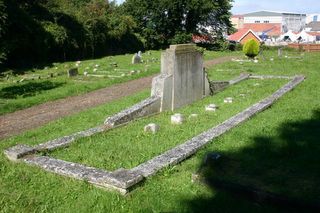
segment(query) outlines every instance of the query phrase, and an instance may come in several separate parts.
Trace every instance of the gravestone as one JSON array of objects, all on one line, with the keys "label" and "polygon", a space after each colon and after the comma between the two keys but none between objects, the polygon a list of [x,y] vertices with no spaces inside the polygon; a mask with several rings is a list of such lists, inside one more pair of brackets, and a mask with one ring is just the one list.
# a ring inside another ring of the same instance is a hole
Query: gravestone
[{"label": "gravestone", "polygon": [[183,44],[181,45],[171,45],[169,49],[162,53],[161,60],[161,74],[153,79],[151,96],[160,96],[161,102],[160,111],[173,110],[194,102],[201,99],[206,96],[210,95],[209,83],[203,69],[203,61],[202,54],[196,50],[195,45],[191,44]]},{"label": "gravestone", "polygon": [[171,116],[171,123],[174,124],[182,124],[184,120],[184,116],[182,114],[178,113],[177,113]]},{"label": "gravestone", "polygon": [[192,44],[183,44],[179,45],[171,45],[170,48],[163,52],[161,58],[161,74],[154,78],[153,77],[151,93],[151,97],[150,97],[131,107],[122,111],[115,115],[106,119],[104,123],[106,127],[113,127],[135,119],[164,111],[172,111],[176,109],[192,103],[210,95],[210,91],[209,82],[203,69],[203,61],[202,54],[196,50],[196,46]]},{"label": "gravestone", "polygon": [[151,123],[149,124],[144,127],[144,131],[146,132],[150,132],[154,134],[154,133],[158,132],[160,128],[159,125],[158,125],[154,123]]},{"label": "gravestone", "polygon": [[132,64],[137,64],[141,63],[141,56],[139,56],[136,52],[132,58]]},{"label": "gravestone", "polygon": [[142,52],[140,51],[138,51],[138,55],[141,59],[142,55]]},{"label": "gravestone", "polygon": [[73,77],[78,75],[78,68],[73,68],[69,70],[68,71],[68,77]]},{"label": "gravestone", "polygon": [[280,47],[278,50],[278,57],[282,57],[282,49],[284,48]]}]

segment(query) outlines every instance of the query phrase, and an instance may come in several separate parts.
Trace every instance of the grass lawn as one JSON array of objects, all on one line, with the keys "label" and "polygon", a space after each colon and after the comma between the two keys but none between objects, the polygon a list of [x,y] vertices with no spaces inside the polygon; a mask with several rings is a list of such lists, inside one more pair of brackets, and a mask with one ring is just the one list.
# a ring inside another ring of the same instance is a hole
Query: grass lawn
[{"label": "grass lawn", "polygon": [[[208,176],[218,177],[238,183],[255,186],[266,190],[302,200],[313,201],[319,200],[320,190],[320,154],[319,134],[320,122],[320,100],[319,83],[320,53],[306,54],[302,59],[290,58],[277,58],[275,51],[268,51],[264,53],[266,60],[261,60],[257,63],[249,62],[229,62],[217,65],[208,70],[211,79],[231,79],[241,73],[287,75],[303,74],[308,78],[301,85],[283,97],[270,108],[215,140],[189,159],[176,166],[165,169],[147,180],[126,197],[94,187],[88,183],[52,174],[31,166],[9,162],[4,156],[3,150],[18,143],[36,144],[94,126],[102,123],[105,117],[129,106],[149,96],[150,90],[52,122],[44,126],[1,141],[0,146],[0,212],[32,212],[36,211],[63,212],[233,212],[277,212],[281,210],[268,205],[260,205],[234,197],[227,193],[205,185],[191,182],[191,175],[198,169],[206,152],[218,152],[232,160],[222,161],[221,167],[208,172]],[[180,143],[222,121],[272,93],[287,81],[285,80],[249,80],[229,88],[213,97],[210,97],[177,111],[187,116],[192,113],[199,113],[199,118],[194,122],[188,121],[181,126],[172,127],[169,123],[172,112],[163,113],[151,118],[141,119],[127,126],[88,138],[79,140],[69,148],[46,154],[60,158],[111,170],[121,167],[130,168]],[[143,126],[151,121],[159,123],[161,128],[159,134],[149,135],[142,131]],[[204,105],[212,102],[221,106],[220,110],[211,114],[204,113]],[[229,105],[223,103],[223,97],[235,97],[234,103]],[[247,95],[240,98],[241,92]],[[258,82],[258,86],[253,85]],[[270,61],[271,56],[274,60]]]},{"label": "grass lawn", "polygon": [[[49,101],[71,96],[77,95],[116,84],[158,73],[160,68],[160,51],[150,51],[151,54],[144,53],[143,56],[144,63],[131,65],[132,54],[105,57],[100,59],[82,61],[79,66],[78,70],[80,75],[69,79],[67,75],[67,70],[76,66],[76,62],[54,63],[49,67],[38,69],[25,70],[23,75],[11,76],[7,81],[5,77],[0,78],[0,115],[22,109]],[[92,76],[85,76],[83,72],[87,72],[92,75],[97,75],[102,77]],[[54,76],[53,78],[47,77],[51,72]],[[22,79],[25,79],[22,83],[16,83]],[[132,75],[131,71],[136,71]],[[33,78],[36,80],[31,80]]]},{"label": "grass lawn", "polygon": [[[67,70],[76,66],[76,62],[54,63],[47,67],[37,69],[21,70],[25,74],[19,75],[12,75],[6,80],[6,75],[0,76],[0,115],[18,110],[27,108],[35,105],[69,96],[73,96],[83,94],[98,89],[139,78],[152,75],[160,72],[160,56],[161,51],[149,51],[149,53],[143,53],[143,57],[144,63],[132,65],[131,62],[132,54],[105,57],[100,59],[82,61],[79,66],[79,76],[71,78],[67,77]],[[228,52],[220,52],[206,51],[204,55],[206,60],[228,55]],[[84,71],[92,75],[97,75],[103,77],[91,76],[84,76]],[[53,73],[53,78],[49,77]],[[136,73],[131,74],[132,70]],[[20,82],[23,78],[24,80]]]}]

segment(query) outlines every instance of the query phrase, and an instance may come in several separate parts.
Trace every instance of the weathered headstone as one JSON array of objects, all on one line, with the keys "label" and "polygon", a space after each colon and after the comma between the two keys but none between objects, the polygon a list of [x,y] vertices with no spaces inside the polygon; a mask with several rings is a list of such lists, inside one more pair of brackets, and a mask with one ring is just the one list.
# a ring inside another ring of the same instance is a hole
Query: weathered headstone
[{"label": "weathered headstone", "polygon": [[137,64],[141,63],[141,58],[136,52],[132,58],[132,64]]},{"label": "weathered headstone", "polygon": [[142,52],[140,51],[139,50],[138,55],[141,59],[142,55]]},{"label": "weathered headstone", "polygon": [[233,98],[232,97],[228,97],[224,99],[224,103],[232,103],[233,102]]},{"label": "weathered headstone", "polygon": [[151,96],[137,104],[111,117],[108,117],[105,121],[106,126],[111,127],[142,117],[152,114],[168,110],[172,111],[176,109],[192,103],[201,99],[206,96],[210,95],[210,89],[208,80],[203,69],[203,63],[202,54],[196,50],[195,45],[191,44],[184,44],[180,45],[171,45],[169,49],[162,53],[161,62],[161,74],[153,79],[152,83]]},{"label": "weathered headstone", "polygon": [[209,83],[204,72],[202,54],[196,50],[195,45],[189,44],[184,44],[182,45],[171,45],[169,49],[162,53],[161,62],[161,74],[153,79],[151,96],[161,96],[161,102],[160,111],[169,110],[173,110],[201,99],[210,94]]},{"label": "weathered headstone", "polygon": [[204,110],[209,111],[213,111],[213,112],[217,110],[218,108],[218,106],[214,104],[210,104],[204,108],[206,109]]},{"label": "weathered headstone", "polygon": [[155,133],[159,131],[160,128],[159,125],[158,125],[154,123],[151,123],[149,124],[144,127],[144,131],[147,132]]},{"label": "weathered headstone", "polygon": [[171,123],[174,124],[182,124],[184,120],[184,116],[182,114],[178,113],[177,113],[171,116]]},{"label": "weathered headstone", "polygon": [[78,75],[78,68],[71,68],[73,69],[69,69],[68,72],[68,77],[73,77]]},{"label": "weathered headstone", "polygon": [[282,47],[278,49],[278,57],[282,57]]}]

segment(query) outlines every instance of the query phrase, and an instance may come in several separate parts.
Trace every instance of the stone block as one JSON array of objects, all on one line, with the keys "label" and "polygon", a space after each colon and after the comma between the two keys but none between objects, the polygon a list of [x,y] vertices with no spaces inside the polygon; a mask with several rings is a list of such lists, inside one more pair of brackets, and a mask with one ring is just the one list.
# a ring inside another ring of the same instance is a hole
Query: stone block
[{"label": "stone block", "polygon": [[144,127],[144,131],[146,132],[150,132],[154,134],[154,133],[158,132],[160,128],[159,125],[158,125],[154,123],[151,123],[149,124]]},{"label": "stone block", "polygon": [[172,124],[176,124],[178,125],[183,123],[184,121],[184,116],[182,114],[178,113],[177,113],[171,116],[171,122]]},{"label": "stone block", "polygon": [[9,148],[4,151],[4,153],[7,157],[9,159],[13,161],[17,161],[21,158],[27,155],[35,153],[37,151],[34,148],[27,145],[21,144],[20,144],[13,147]]},{"label": "stone block", "polygon": [[73,68],[69,70],[68,71],[68,77],[73,77],[78,75],[78,68]]},{"label": "stone block", "polygon": [[233,98],[232,97],[228,97],[224,99],[224,103],[233,103]]},{"label": "stone block", "polygon": [[132,64],[137,64],[141,63],[141,58],[136,52],[132,58]]},{"label": "stone block", "polygon": [[217,110],[218,108],[218,106],[214,104],[210,104],[206,106],[205,109],[207,111],[213,111],[213,112]]}]

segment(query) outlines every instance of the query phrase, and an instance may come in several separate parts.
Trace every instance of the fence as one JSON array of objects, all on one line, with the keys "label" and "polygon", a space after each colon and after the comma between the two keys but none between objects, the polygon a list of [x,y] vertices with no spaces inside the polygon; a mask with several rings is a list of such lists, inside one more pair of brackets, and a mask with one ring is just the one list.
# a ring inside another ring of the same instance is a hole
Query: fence
[{"label": "fence", "polygon": [[292,43],[287,45],[289,46],[287,47],[292,48],[305,51],[308,52],[320,52],[320,44],[302,44]]}]

